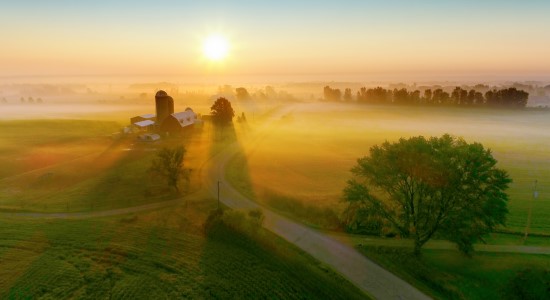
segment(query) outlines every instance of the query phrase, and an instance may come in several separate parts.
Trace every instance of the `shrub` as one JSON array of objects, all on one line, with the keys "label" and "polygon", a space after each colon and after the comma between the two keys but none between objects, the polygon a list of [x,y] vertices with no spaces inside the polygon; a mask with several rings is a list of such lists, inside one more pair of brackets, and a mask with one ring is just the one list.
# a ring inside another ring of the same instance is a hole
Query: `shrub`
[{"label": "shrub", "polygon": [[531,300],[540,299],[550,299],[550,270],[536,269],[525,269],[517,272],[510,280],[503,290],[503,298],[512,300],[513,299]]},{"label": "shrub", "polygon": [[251,210],[246,214],[240,211],[216,209],[211,212],[207,218],[203,227],[206,234],[210,236],[218,230],[220,226],[223,226],[234,231],[250,235],[251,234],[255,234],[262,224],[264,217],[263,212],[259,209],[255,209]]}]

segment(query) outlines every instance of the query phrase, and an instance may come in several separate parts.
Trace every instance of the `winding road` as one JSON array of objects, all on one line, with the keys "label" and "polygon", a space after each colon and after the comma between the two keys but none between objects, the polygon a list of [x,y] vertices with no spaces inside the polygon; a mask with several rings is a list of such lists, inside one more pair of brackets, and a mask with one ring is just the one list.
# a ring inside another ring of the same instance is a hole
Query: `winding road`
[{"label": "winding road", "polygon": [[406,282],[384,269],[361,254],[351,246],[320,232],[285,217],[257,204],[244,196],[229,185],[225,183],[225,168],[228,161],[240,151],[238,145],[234,145],[215,156],[209,163],[206,176],[204,176],[205,183],[213,196],[217,196],[217,181],[220,180],[224,183],[221,189],[221,202],[233,209],[248,209],[261,208],[265,216],[264,227],[282,237],[341,274],[365,292],[377,299],[431,299]]},{"label": "winding road", "polygon": [[[357,251],[353,246],[359,243],[369,244],[369,239],[362,237],[322,232],[311,228],[292,220],[256,203],[243,195],[231,186],[225,178],[226,166],[230,159],[241,151],[241,147],[238,142],[234,142],[223,150],[206,161],[200,170],[205,190],[198,192],[208,192],[214,197],[218,196],[217,183],[221,180],[220,201],[231,209],[250,209],[261,208],[265,216],[264,227],[285,239],[341,274],[366,293],[377,299],[431,299],[403,280],[384,269]],[[25,213],[21,212],[5,213],[0,213],[0,216],[43,218],[78,219],[119,215],[162,208],[183,203],[184,199],[179,199],[132,207],[101,211],[69,213]],[[550,254],[550,247],[484,245],[475,249],[479,251],[532,253]],[[266,129],[272,123],[290,111],[293,107],[286,107],[275,113],[259,127],[252,138],[254,142],[258,142],[266,133]],[[445,249],[450,245],[434,243],[426,245],[426,248]]]}]

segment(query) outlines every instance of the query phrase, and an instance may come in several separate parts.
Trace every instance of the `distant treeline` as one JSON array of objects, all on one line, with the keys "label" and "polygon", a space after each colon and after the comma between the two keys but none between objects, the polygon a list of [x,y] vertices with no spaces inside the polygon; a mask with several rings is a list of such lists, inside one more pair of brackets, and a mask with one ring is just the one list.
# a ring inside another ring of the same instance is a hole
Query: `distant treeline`
[{"label": "distant treeline", "polygon": [[[497,89],[493,89],[483,93],[473,89],[467,90],[457,86],[451,93],[449,93],[440,88],[434,89],[425,89],[423,93],[418,90],[410,91],[405,88],[389,90],[381,87],[369,88],[362,87],[356,94],[355,99],[358,103],[385,104],[418,105],[437,105],[460,106],[484,106],[499,107],[522,108],[526,106],[529,97],[529,93],[515,88]],[[345,88],[343,95],[340,89],[334,89],[329,86],[324,86],[324,100],[329,101],[353,101],[354,97],[350,88]]]}]

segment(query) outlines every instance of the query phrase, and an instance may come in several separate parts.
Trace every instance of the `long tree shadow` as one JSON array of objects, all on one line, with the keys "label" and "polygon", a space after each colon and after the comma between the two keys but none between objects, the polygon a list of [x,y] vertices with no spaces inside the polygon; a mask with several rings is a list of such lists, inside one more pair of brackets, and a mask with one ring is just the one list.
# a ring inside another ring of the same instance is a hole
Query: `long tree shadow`
[{"label": "long tree shadow", "polygon": [[[244,195],[252,199],[256,199],[252,186],[248,165],[246,159],[246,152],[243,144],[243,140],[250,131],[250,127],[246,121],[242,122],[232,123],[226,126],[220,126],[209,122],[208,127],[210,142],[209,157],[212,159],[224,151],[228,151],[229,156],[225,165],[217,165],[212,167],[219,168],[226,168],[218,171],[218,175],[220,198],[226,196],[225,189],[231,185],[236,185],[235,177],[237,178],[238,190],[240,191],[241,187],[245,187],[247,191]],[[238,160],[239,164],[239,169],[227,168],[228,166],[232,166],[234,160]],[[225,180],[230,177],[229,181]]]},{"label": "long tree shadow", "polygon": [[315,299],[350,299],[363,298],[362,294],[348,282],[345,282],[334,273],[325,268],[313,259],[285,241],[271,233],[259,228],[253,229],[258,224],[250,223],[252,218],[245,215],[232,212],[232,218],[209,228],[206,241],[199,263],[199,267],[202,274],[202,289],[205,297],[215,299],[277,299],[292,298]]}]

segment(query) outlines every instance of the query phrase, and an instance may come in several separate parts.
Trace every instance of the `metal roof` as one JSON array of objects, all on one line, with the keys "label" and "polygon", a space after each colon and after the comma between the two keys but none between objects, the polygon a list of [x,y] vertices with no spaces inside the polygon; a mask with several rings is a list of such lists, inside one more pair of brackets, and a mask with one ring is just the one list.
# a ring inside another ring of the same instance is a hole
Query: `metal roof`
[{"label": "metal roof", "polygon": [[155,114],[143,114],[145,115],[141,115],[139,116],[146,119],[150,119],[155,117]]},{"label": "metal roof", "polygon": [[181,127],[185,127],[191,125],[195,123],[196,115],[191,109],[190,109],[183,112],[179,112],[171,114],[178,122]]},{"label": "metal roof", "polygon": [[145,121],[140,121],[133,124],[139,127],[145,127],[155,124],[155,122],[151,120],[143,120]]}]

